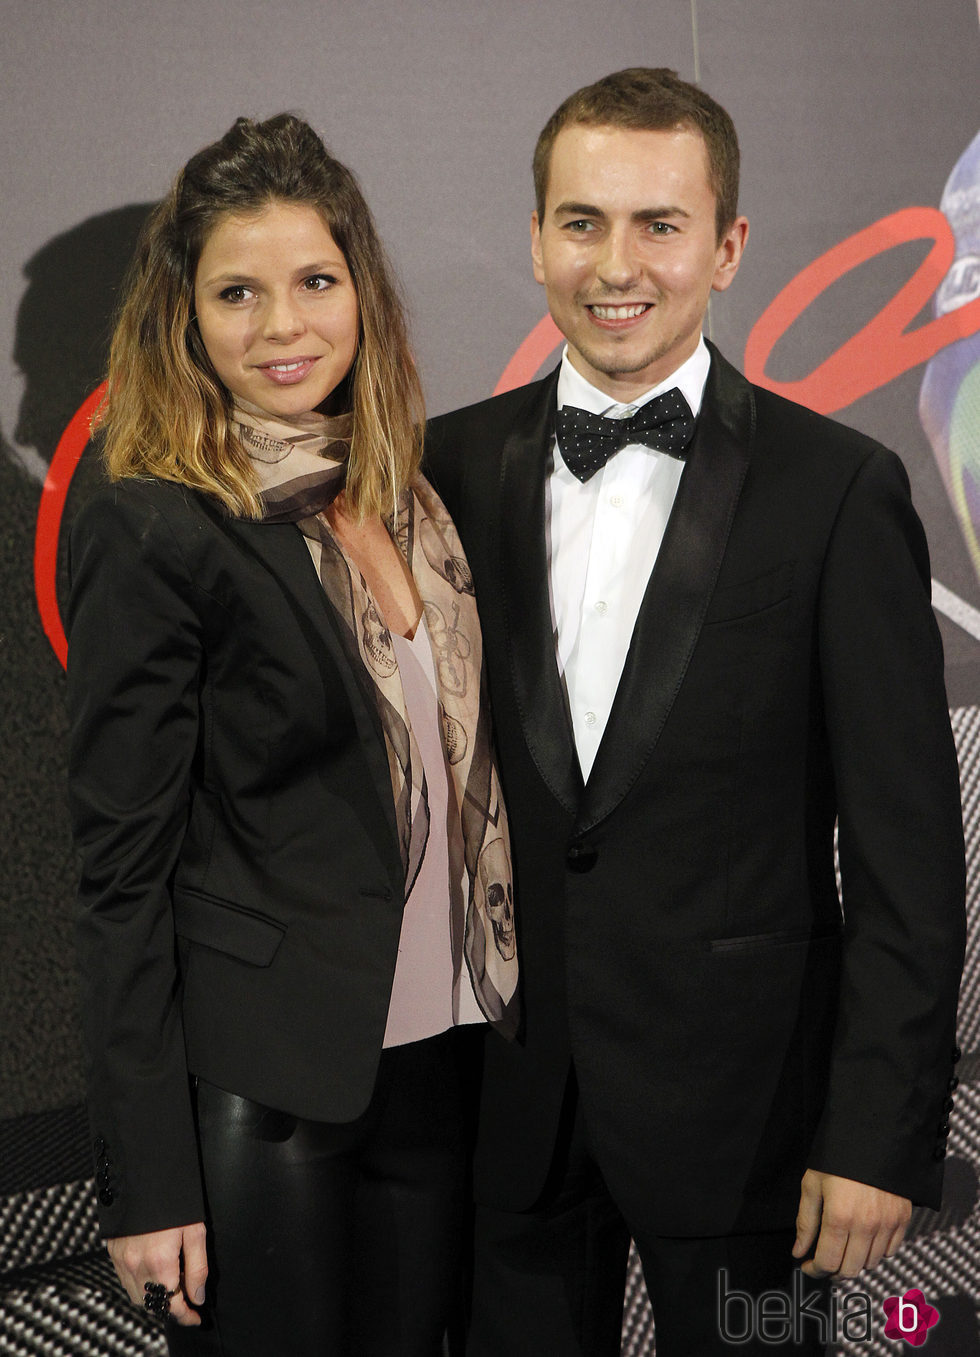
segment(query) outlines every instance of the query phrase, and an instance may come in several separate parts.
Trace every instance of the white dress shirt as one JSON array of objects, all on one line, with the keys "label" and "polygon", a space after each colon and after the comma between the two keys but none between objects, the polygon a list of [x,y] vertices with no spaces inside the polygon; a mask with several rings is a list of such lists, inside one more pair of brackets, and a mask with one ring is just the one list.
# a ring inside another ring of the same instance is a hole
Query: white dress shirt
[{"label": "white dress shirt", "polygon": [[[558,665],[564,681],[582,776],[588,779],[609,716],[648,579],[656,561],[685,462],[635,443],[624,447],[584,485],[567,469],[555,441],[547,491],[547,518],[550,592]],[[558,382],[557,406],[571,405],[612,418],[627,417],[656,396],[678,386],[696,417],[699,411],[711,358],[702,338],[694,354],[668,378],[628,405],[617,404],[578,373],[564,351]]]}]

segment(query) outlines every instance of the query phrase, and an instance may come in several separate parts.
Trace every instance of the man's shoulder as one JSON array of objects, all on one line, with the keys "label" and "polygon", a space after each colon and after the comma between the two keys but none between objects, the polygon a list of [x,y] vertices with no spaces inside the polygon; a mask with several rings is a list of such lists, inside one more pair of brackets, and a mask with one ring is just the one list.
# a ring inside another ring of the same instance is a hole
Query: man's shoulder
[{"label": "man's shoulder", "polygon": [[712,345],[712,369],[706,394],[711,393],[723,403],[739,393],[747,394],[751,403],[756,436],[764,440],[782,441],[790,437],[796,442],[799,452],[810,446],[826,451],[834,449],[860,457],[866,456],[883,446],[871,437],[839,420],[791,400],[763,386],[751,382]]},{"label": "man's shoulder", "polygon": [[842,421],[786,398],[762,386],[752,385],[759,425],[766,432],[792,430],[795,436],[804,438],[825,447],[832,445],[866,454],[881,446],[875,439]]},{"label": "man's shoulder", "polygon": [[712,348],[712,369],[704,398],[713,402],[723,421],[749,445],[753,471],[756,477],[774,474],[817,486],[830,484],[846,488],[858,474],[867,473],[891,483],[907,485],[907,474],[900,458],[873,437],[833,417],[793,401],[761,385],[751,382]]},{"label": "man's shoulder", "polygon": [[515,431],[545,441],[549,425],[549,412],[554,406],[557,369],[545,378],[433,418],[427,424],[423,468],[453,515],[462,513],[461,503],[467,486],[478,496],[487,494],[509,436]]},{"label": "man's shoulder", "polygon": [[879,487],[881,494],[898,494],[905,499],[911,493],[908,472],[900,456],[873,437],[839,420],[789,400],[762,387],[754,387],[757,419],[756,444],[758,464],[779,467],[781,472],[814,487],[836,487],[841,494],[860,482],[867,487]]},{"label": "man's shoulder", "polygon": [[555,386],[557,372],[552,372],[543,378],[431,418],[427,427],[430,436],[440,438],[450,431],[465,430],[477,430],[490,435],[495,431],[505,431],[530,406],[547,397],[549,389]]}]

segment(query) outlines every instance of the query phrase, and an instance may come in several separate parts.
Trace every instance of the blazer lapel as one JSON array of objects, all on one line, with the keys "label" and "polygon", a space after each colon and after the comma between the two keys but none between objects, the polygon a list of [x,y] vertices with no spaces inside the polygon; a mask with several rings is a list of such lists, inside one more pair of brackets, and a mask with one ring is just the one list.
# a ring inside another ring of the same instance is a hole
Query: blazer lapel
[{"label": "blazer lapel", "polygon": [[606,731],[585,790],[576,829],[583,833],[605,818],[627,793],[654,750],[690,661],[723,559],[737,503],[748,465],[755,424],[754,401],[749,383],[712,348],[712,361],[700,415],[656,565],[648,582]]},{"label": "blazer lapel", "polygon": [[398,838],[384,736],[376,708],[365,700],[364,692],[353,673],[338,631],[340,624],[320,584],[309,550],[300,531],[291,523],[271,524],[224,518],[222,526],[237,538],[243,549],[263,564],[276,579],[298,624],[306,636],[312,652],[322,667],[328,656],[339,673],[353,712],[361,744],[389,833],[389,871],[402,886],[404,881],[398,846]]},{"label": "blazer lapel", "polygon": [[552,444],[558,370],[532,387],[503,445],[500,488],[499,567],[511,675],[526,744],[539,773],[559,802],[574,814],[578,807],[583,784],[575,749],[564,689],[559,675],[550,600],[546,528],[546,484]]}]

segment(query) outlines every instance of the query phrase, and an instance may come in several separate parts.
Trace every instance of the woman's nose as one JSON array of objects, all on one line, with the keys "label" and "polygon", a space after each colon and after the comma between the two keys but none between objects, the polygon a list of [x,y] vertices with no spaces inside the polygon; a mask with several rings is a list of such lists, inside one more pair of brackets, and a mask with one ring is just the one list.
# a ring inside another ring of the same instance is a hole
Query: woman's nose
[{"label": "woman's nose", "polygon": [[292,340],[302,334],[305,328],[305,322],[301,308],[296,300],[289,295],[271,296],[264,310],[262,328],[263,336],[267,339],[280,342]]}]

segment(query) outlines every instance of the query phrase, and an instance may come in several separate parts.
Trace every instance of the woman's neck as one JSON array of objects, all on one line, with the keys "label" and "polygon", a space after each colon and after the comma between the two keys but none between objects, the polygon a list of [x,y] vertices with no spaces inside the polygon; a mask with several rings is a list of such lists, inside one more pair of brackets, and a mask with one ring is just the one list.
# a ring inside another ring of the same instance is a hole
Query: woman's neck
[{"label": "woman's neck", "polygon": [[346,495],[342,491],[323,512],[333,534],[345,553],[362,574],[388,628],[400,635],[412,639],[421,618],[422,604],[414,580],[403,557],[396,547],[387,528],[379,516],[371,516],[359,523],[347,513]]}]

